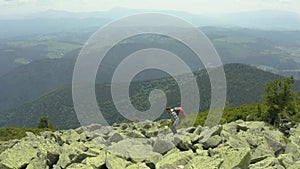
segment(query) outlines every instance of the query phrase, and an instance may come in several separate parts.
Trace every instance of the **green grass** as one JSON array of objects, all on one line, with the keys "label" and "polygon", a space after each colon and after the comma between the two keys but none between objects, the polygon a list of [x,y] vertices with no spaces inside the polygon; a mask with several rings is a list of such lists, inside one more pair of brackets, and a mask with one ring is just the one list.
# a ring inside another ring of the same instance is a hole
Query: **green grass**
[{"label": "green grass", "polygon": [[26,132],[31,132],[37,135],[40,135],[41,132],[46,131],[54,131],[53,129],[45,128],[46,129],[34,128],[0,128],[0,141],[6,141],[16,139],[20,139],[26,136]]},{"label": "green grass", "polygon": [[[239,119],[246,121],[247,117],[256,115],[258,112],[258,104],[247,104],[233,108],[230,108],[226,107],[223,112],[222,118],[220,122],[220,124],[223,124],[238,120],[241,120]],[[188,114],[184,120],[183,123],[186,123],[191,124],[192,120],[195,127],[200,125],[203,126],[205,125],[206,118],[208,114],[208,111],[204,111],[206,112],[199,112],[195,120],[195,114]],[[262,107],[263,110],[266,108]],[[255,120],[260,120],[258,119],[252,119]]]}]

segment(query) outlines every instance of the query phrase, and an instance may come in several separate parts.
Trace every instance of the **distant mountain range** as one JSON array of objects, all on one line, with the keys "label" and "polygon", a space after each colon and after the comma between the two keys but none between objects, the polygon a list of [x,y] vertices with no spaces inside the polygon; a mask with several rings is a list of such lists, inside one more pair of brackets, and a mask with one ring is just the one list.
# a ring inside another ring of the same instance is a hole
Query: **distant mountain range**
[{"label": "distant mountain range", "polygon": [[[36,127],[37,121],[40,116],[48,116],[54,125],[62,129],[78,127],[79,125],[73,106],[71,89],[71,85],[66,85],[41,96],[35,100],[10,110],[0,112],[0,127]],[[258,103],[262,101],[262,94],[264,94],[264,87],[267,82],[282,77],[268,72],[266,72],[251,66],[240,64],[229,64],[224,66],[227,84],[227,106],[233,107],[245,104]],[[180,104],[180,98],[179,89],[174,79],[167,77],[166,78],[143,81],[139,81],[133,82],[130,90],[132,104],[138,109],[142,111],[148,109],[150,105],[148,99],[150,91],[154,89],[159,89],[163,90],[168,98],[168,106],[175,106]],[[120,122],[124,120],[124,119],[117,111],[113,104],[110,92],[110,83],[100,83],[96,85],[96,90],[97,100],[101,110],[109,123]],[[201,101],[201,105],[200,112],[209,109],[210,99],[210,84],[208,75],[205,70],[194,72],[199,86]],[[300,90],[300,81],[296,81],[294,90]]]},{"label": "distant mountain range", "polygon": [[94,12],[86,12],[76,13],[64,11],[49,10],[47,11],[25,15],[2,15],[0,21],[0,38],[6,38],[16,36],[22,36],[35,33],[51,33],[63,31],[72,31],[76,26],[76,29],[81,28],[97,27],[98,28],[108,22],[118,18],[139,13],[150,12],[157,12],[169,14],[180,17],[189,21],[197,26],[211,26],[240,27],[261,29],[270,30],[300,30],[300,15],[297,13],[283,11],[267,10],[246,12],[227,14],[216,16],[202,15],[198,15],[186,12],[176,11],[145,10],[141,10],[124,8],[114,8],[108,11]]},{"label": "distant mountain range", "polygon": [[[88,32],[78,31],[74,33],[60,33],[32,36],[8,40],[2,43],[5,45],[0,45],[0,111],[13,108],[33,100],[42,95],[58,88],[65,84],[70,84],[71,82],[75,61],[80,51],[80,47],[89,36]],[[300,31],[266,31],[251,29],[240,29],[213,27],[203,27],[202,29],[215,46],[223,63],[241,63],[253,65],[263,70],[270,71],[274,73],[288,76],[293,75],[296,79],[300,79],[300,61],[299,56],[300,52],[299,47]],[[104,59],[97,77],[97,82],[110,82],[115,69],[120,62],[127,56],[133,52],[147,48],[158,48],[170,51],[182,58],[190,68],[194,71],[204,68],[198,57],[185,46],[171,39],[155,36],[141,36],[117,45],[112,49]],[[153,79],[162,77],[161,73],[157,76],[157,72],[149,72],[138,80]],[[19,63],[18,60],[23,61],[27,61],[30,63]],[[58,59],[49,59],[54,55]]]}]

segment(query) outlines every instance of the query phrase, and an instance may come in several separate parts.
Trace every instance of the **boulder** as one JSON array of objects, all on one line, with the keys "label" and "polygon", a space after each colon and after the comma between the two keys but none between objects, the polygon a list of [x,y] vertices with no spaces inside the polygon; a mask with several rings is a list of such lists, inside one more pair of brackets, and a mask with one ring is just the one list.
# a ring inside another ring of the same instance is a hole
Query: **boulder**
[{"label": "boulder", "polygon": [[171,153],[164,156],[164,158],[156,164],[156,168],[159,169],[171,169],[175,168],[180,165],[182,165],[184,166],[188,164],[188,162],[192,160],[194,156],[194,153],[190,150],[191,151],[175,152]]},{"label": "boulder", "polygon": [[40,156],[42,157],[38,157],[31,160],[27,166],[26,169],[38,169],[36,168],[41,169],[49,169],[49,166],[47,164],[46,157]]},{"label": "boulder", "polygon": [[122,158],[120,158],[112,154],[108,153],[106,158],[105,163],[106,168],[111,169],[124,169],[132,164],[132,163],[129,162]]},{"label": "boulder", "polygon": [[10,140],[8,141],[0,142],[0,154],[7,149],[11,148],[20,141],[18,140]]},{"label": "boulder", "polygon": [[211,136],[218,135],[220,134],[222,130],[222,126],[220,125],[216,125],[218,126],[211,127],[213,128],[203,127],[201,132],[200,135],[199,139],[199,143],[203,143],[207,141]]},{"label": "boulder", "polygon": [[[91,125],[79,128],[79,130],[77,128],[77,132],[80,130],[82,131],[81,132],[87,131],[88,132],[90,132],[97,131],[106,127],[99,124],[91,124]],[[82,128],[84,130],[81,130]],[[80,132],[79,133],[80,135]]]},{"label": "boulder", "polygon": [[220,137],[221,135],[224,139],[228,140],[231,136],[236,134],[237,132],[237,124],[235,122],[231,122],[231,123],[224,124],[222,127],[222,132],[221,130]]},{"label": "boulder", "polygon": [[264,135],[267,142],[272,150],[273,150],[275,155],[277,156],[282,153],[283,153],[285,148],[286,144],[283,138],[284,137],[283,133],[279,132],[281,131],[275,130],[269,130],[268,132],[264,132]]},{"label": "boulder", "polygon": [[106,157],[106,153],[108,152],[104,151],[101,151],[99,155],[94,157],[88,157],[85,159],[84,159],[82,163],[85,164],[86,164],[95,168],[101,168],[104,164],[105,166]]},{"label": "boulder", "polygon": [[199,135],[200,135],[200,134],[202,130],[202,125],[201,127],[200,125],[196,127],[193,133]]},{"label": "boulder", "polygon": [[286,154],[292,154],[294,159],[300,160],[300,146],[299,146],[296,144],[292,142],[291,142],[287,144],[285,151]]},{"label": "boulder", "polygon": [[142,133],[148,138],[154,137],[158,136],[158,132],[159,132],[157,128],[152,128],[148,130],[147,130],[144,132]]},{"label": "boulder", "polygon": [[246,139],[244,138],[246,137],[241,137],[234,135],[235,136],[231,136],[227,142],[225,144],[231,147],[231,148],[238,149],[243,147],[246,148],[250,148],[250,146]]},{"label": "boulder", "polygon": [[74,163],[70,165],[65,169],[94,169],[92,166],[84,164],[78,163]]},{"label": "boulder", "polygon": [[203,148],[207,149],[210,148],[214,148],[218,146],[218,145],[222,143],[223,140],[222,137],[218,136],[220,135],[216,135],[209,138],[209,139],[202,143],[203,144]]},{"label": "boulder", "polygon": [[[287,147],[292,147],[291,146],[295,148],[298,148],[299,150],[300,144],[300,124],[297,126],[299,127],[293,128],[290,130],[290,135],[288,139],[289,139],[290,143],[287,143],[290,145]],[[296,158],[300,159],[300,153],[298,152],[295,153],[299,155],[297,155],[298,157]],[[287,150],[290,151],[291,153],[291,150]],[[291,148],[287,148],[289,149]]]},{"label": "boulder", "polygon": [[112,144],[112,143],[116,143],[126,138],[126,136],[120,133],[115,132],[107,139],[106,144],[108,146]]},{"label": "boulder", "polygon": [[138,164],[134,164],[127,167],[126,169],[151,169],[144,163],[136,163]]},{"label": "boulder", "polygon": [[134,162],[142,162],[146,161],[150,159],[156,158],[160,158],[163,156],[162,155],[156,152],[153,152],[152,143],[149,139],[126,139],[121,141],[106,148],[106,150],[112,154],[125,159],[129,159]]},{"label": "boulder", "polygon": [[189,127],[185,129],[184,129],[186,133],[194,133],[194,132],[196,129],[196,127]]},{"label": "boulder", "polygon": [[287,169],[299,169],[300,163],[300,161],[298,161],[296,162]]},{"label": "boulder", "polygon": [[82,161],[88,157],[94,157],[98,155],[91,153],[90,153],[83,150],[83,149],[88,150],[82,144],[80,147],[80,144],[73,144],[71,145],[65,144],[61,147],[60,152],[59,159],[57,163],[60,167],[65,168],[73,163],[81,163]]},{"label": "boulder", "polygon": [[237,131],[243,130],[241,131],[247,131],[249,129],[262,130],[260,131],[265,130],[267,130],[269,128],[267,124],[264,122],[257,121],[245,122],[240,120],[240,121],[235,122],[237,123]]},{"label": "boulder", "polygon": [[197,156],[191,160],[185,167],[185,168],[190,169],[219,169],[222,163],[222,159],[218,158],[211,157],[213,158],[206,156]]},{"label": "boulder", "polygon": [[277,169],[278,168],[280,167],[284,169],[284,168],[275,157],[269,157],[261,161],[254,164],[250,164],[249,167],[249,169],[251,169],[256,168],[256,169],[260,168],[262,169],[270,167],[271,168],[275,168],[275,165]]},{"label": "boulder", "polygon": [[62,141],[65,143],[70,144],[74,142],[78,142],[81,138],[81,136],[74,130],[68,130],[64,132],[63,133],[61,136]]},{"label": "boulder", "polygon": [[251,159],[251,153],[250,148],[246,148],[242,147],[237,149],[232,148],[228,146],[224,146],[222,147],[218,147],[214,149],[209,149],[209,155],[216,158],[220,158],[224,160],[223,161],[220,167],[220,169],[239,168],[246,168],[249,166]]},{"label": "boulder", "polygon": [[175,146],[181,150],[185,151],[187,150],[194,149],[193,142],[192,144],[191,137],[188,135],[177,135],[177,133],[174,137],[174,138],[173,142]]},{"label": "boulder", "polygon": [[172,141],[172,140],[165,139],[161,138],[158,137],[154,143],[153,148],[153,152],[155,152],[159,153],[163,155],[167,153],[170,150],[174,148],[175,148],[175,146]]},{"label": "boulder", "polygon": [[280,154],[278,158],[279,161],[281,165],[285,167],[285,168],[289,168],[293,165],[295,164],[296,160],[292,154]]},{"label": "boulder", "polygon": [[133,131],[128,131],[126,132],[126,136],[133,138],[145,138],[145,134],[144,136],[140,131],[135,130],[131,130]]},{"label": "boulder", "polygon": [[61,132],[57,131],[55,132],[49,131],[45,131],[41,133],[41,136],[46,139],[52,140],[58,143],[60,146],[64,143],[61,137]]},{"label": "boulder", "polygon": [[[97,144],[102,144],[102,145],[106,144],[107,141],[101,136],[99,136],[94,138],[91,140],[91,141]],[[113,139],[115,139],[117,138],[112,139],[114,140],[115,142],[116,140]],[[110,143],[110,140],[109,141]]]},{"label": "boulder", "polygon": [[274,154],[274,153],[270,147],[269,147],[267,143],[263,142],[262,144],[257,147],[253,149],[252,148],[251,159],[251,163],[256,163],[265,159],[269,157],[275,157]]},{"label": "boulder", "polygon": [[40,137],[30,136],[31,137],[26,137],[20,140],[20,142],[16,144],[11,148],[6,150],[0,154],[0,168],[21,168],[28,165],[32,159],[38,158],[38,154],[47,154],[47,152],[57,152],[58,150],[58,145],[56,142],[49,140],[44,140]]}]

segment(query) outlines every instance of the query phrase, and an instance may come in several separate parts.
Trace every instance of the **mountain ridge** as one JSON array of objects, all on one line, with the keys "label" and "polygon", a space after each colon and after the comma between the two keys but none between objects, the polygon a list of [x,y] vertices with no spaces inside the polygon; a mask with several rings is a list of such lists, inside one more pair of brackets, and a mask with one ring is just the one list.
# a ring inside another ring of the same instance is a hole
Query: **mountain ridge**
[{"label": "mountain ridge", "polygon": [[[71,86],[66,86],[63,87],[46,94],[32,102],[27,103],[16,108],[6,111],[0,113],[1,118],[0,126],[31,127],[36,126],[36,122],[40,116],[48,116],[50,120],[59,128],[71,128],[78,127],[77,117],[73,108]],[[240,64],[229,64],[224,66],[227,82],[227,106],[233,107],[246,104],[258,103],[262,101],[261,97],[264,92],[265,84],[271,80],[284,77],[255,68],[251,66]],[[168,97],[168,106],[175,106],[180,104],[180,96],[178,87],[174,79],[168,77],[160,79],[133,82],[130,87],[131,100],[134,107],[143,112],[149,108],[150,104],[148,100],[149,93],[154,89],[158,88],[164,91]],[[118,114],[116,108],[114,107],[110,93],[110,84],[96,84],[96,93],[99,106],[105,118],[109,119],[109,123],[121,122],[125,119]],[[200,92],[201,100],[201,104],[200,111],[206,111],[209,107],[210,101],[210,88],[209,77],[205,70],[203,70],[196,73],[197,81]],[[296,81],[295,86],[295,90],[300,90],[300,82]]]}]

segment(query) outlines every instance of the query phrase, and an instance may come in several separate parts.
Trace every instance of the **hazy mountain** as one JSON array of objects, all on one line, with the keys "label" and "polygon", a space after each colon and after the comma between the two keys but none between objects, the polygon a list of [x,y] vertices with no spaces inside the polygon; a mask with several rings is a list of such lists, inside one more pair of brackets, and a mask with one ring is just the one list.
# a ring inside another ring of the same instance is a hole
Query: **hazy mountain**
[{"label": "hazy mountain", "polygon": [[[88,37],[89,31],[84,32],[68,33],[59,33],[8,40],[0,51],[0,64],[6,66],[0,67],[0,110],[11,108],[32,100],[51,90],[55,89],[62,85],[71,83],[73,68],[75,60],[79,53],[81,45]],[[203,27],[202,29],[213,43],[217,50],[223,63],[242,63],[255,65],[261,69],[288,76],[294,75],[298,80],[300,77],[300,63],[299,56],[300,52],[299,47],[300,31],[266,31],[251,29],[208,27]],[[146,36],[139,36],[131,39],[127,39],[113,48],[104,59],[97,76],[98,82],[110,82],[115,69],[122,60],[133,52],[143,49],[150,48],[158,48],[170,51],[182,58],[189,67],[195,71],[203,67],[197,56],[184,45],[166,37],[148,35]],[[144,72],[143,76],[138,80],[153,79],[165,76],[161,72]],[[67,58],[65,59],[45,59],[53,56]],[[16,61],[26,61],[28,60],[32,62],[22,64]],[[1,78],[1,72],[8,72]]]},{"label": "hazy mountain", "polygon": [[94,27],[98,28],[108,22],[121,17],[144,12],[157,12],[169,14],[180,17],[189,21],[198,26],[216,26],[241,27],[274,30],[299,30],[300,24],[300,15],[296,13],[281,11],[256,11],[236,13],[222,15],[216,16],[218,15],[209,16],[211,15],[199,15],[186,12],[177,11],[147,10],[142,10],[123,8],[114,8],[110,10],[98,12],[86,12],[76,13],[72,12],[51,10],[27,15],[16,15],[2,16],[0,20],[0,37],[5,38],[17,36],[21,36],[39,33],[51,33],[65,31],[72,31],[73,29]]},{"label": "hazy mountain", "polygon": [[299,30],[300,26],[300,15],[297,13],[284,11],[270,10],[261,10],[259,11],[243,12],[224,15],[224,16],[219,18],[225,24],[236,26],[251,28],[263,29],[270,30]]},{"label": "hazy mountain", "polygon": [[[71,128],[79,126],[76,115],[74,111],[73,106],[71,90],[71,86],[65,86],[42,96],[34,101],[25,104],[17,108],[0,113],[1,126],[30,127],[35,127],[39,117],[43,115],[48,116],[53,123],[60,128]],[[280,77],[280,76],[267,72],[261,70],[254,67],[240,64],[229,64],[224,66],[226,75],[227,87],[227,105],[232,107],[242,105],[248,103],[256,103],[261,101],[261,97],[264,92],[265,84],[269,81]],[[133,105],[140,110],[147,110],[150,105],[148,100],[149,92],[155,89],[159,89],[164,90],[168,98],[168,105],[173,106],[180,104],[180,96],[178,87],[173,78],[163,78],[161,79],[142,81],[138,81],[131,84],[131,100]],[[116,108],[114,107],[110,93],[110,85],[106,83],[96,84],[96,93],[99,106],[105,117],[110,123],[123,121],[125,119],[118,114]],[[208,75],[205,70],[195,73],[199,87],[201,100],[201,111],[208,109],[210,102],[210,85]],[[300,82],[296,80],[295,91],[300,89]]]},{"label": "hazy mountain", "polygon": [[10,72],[10,73],[0,77],[0,110],[8,109],[38,97],[47,92],[60,86],[64,84],[70,84],[72,78],[72,74],[75,61],[71,59],[47,59],[35,61],[27,65],[22,65]]}]

